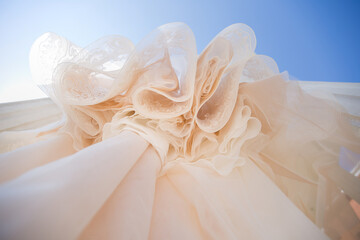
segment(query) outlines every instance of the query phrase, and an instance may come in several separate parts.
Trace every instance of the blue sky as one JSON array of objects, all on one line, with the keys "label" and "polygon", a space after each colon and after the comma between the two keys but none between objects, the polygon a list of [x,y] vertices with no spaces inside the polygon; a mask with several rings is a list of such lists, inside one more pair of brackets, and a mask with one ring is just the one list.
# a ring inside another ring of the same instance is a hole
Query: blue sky
[{"label": "blue sky", "polygon": [[203,0],[161,1],[140,1],[136,0],[126,1],[103,0],[69,1],[36,1],[0,0],[0,102],[28,99],[42,96],[41,92],[35,87],[30,74],[28,57],[31,46],[35,39],[45,32],[51,31],[63,36],[81,46],[85,46],[100,37],[110,34],[119,34],[127,37],[136,43],[148,33],[156,27],[169,22],[181,21],[187,23],[192,29],[196,38],[199,53],[214,36],[225,27],[234,23],[241,22],[246,24],[253,28],[257,37],[257,53],[268,55],[274,58],[278,64],[281,71],[287,70],[291,75],[300,80],[319,81],[360,82],[360,11],[360,1],[284,0],[267,0],[207,1]]}]

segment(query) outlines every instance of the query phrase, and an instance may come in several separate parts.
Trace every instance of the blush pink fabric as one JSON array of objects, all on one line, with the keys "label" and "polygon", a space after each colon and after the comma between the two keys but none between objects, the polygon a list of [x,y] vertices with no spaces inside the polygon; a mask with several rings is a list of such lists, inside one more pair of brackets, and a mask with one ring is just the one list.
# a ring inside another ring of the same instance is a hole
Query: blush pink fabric
[{"label": "blush pink fabric", "polygon": [[[301,89],[296,81],[289,81],[287,73],[280,73],[274,60],[269,57],[255,54],[256,38],[251,28],[243,24],[234,24],[220,32],[198,57],[194,35],[188,26],[182,23],[170,23],[157,28],[135,46],[127,39],[121,36],[105,37],[82,49],[54,33],[43,34],[33,45],[30,56],[30,63],[34,78],[41,87],[63,111],[66,118],[61,127],[48,131],[39,130],[33,138],[48,136],[45,140],[2,154],[0,160],[0,239],[328,239],[316,222],[322,190],[319,186],[319,173],[316,168],[337,161],[341,146],[359,154],[360,141],[343,108],[333,101],[308,94]],[[0,144],[7,145],[4,136]]]}]

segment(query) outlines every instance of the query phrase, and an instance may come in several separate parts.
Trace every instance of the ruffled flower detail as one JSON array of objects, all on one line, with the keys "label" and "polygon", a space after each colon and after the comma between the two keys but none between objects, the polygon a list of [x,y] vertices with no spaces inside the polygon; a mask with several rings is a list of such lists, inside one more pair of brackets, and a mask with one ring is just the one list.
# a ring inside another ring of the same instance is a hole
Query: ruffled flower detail
[{"label": "ruffled flower detail", "polygon": [[255,54],[256,37],[250,27],[243,24],[234,24],[223,30],[213,39],[198,57],[194,35],[188,26],[182,23],[170,23],[162,26],[153,31],[135,47],[130,40],[120,36],[110,36],[99,40],[84,49],[79,48],[60,36],[50,33],[43,35],[34,43],[31,53],[31,67],[34,77],[42,89],[63,109],[67,120],[62,130],[72,135],[76,149],[80,149],[118,134],[125,129],[131,130],[142,136],[154,146],[162,160],[164,171],[179,161],[188,163],[201,162],[225,175],[230,173],[235,167],[244,164],[248,156],[245,143],[261,134],[262,123],[253,113],[253,106],[249,104],[247,95],[241,93],[241,87],[245,84],[274,76],[281,78],[276,64],[271,58]]}]

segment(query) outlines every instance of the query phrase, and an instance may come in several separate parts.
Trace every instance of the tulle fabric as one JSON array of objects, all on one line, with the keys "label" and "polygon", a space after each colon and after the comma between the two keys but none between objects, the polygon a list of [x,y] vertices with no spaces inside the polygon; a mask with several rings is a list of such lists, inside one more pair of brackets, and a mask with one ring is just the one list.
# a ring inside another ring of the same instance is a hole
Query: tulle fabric
[{"label": "tulle fabric", "polygon": [[236,239],[240,238],[251,239],[302,239],[308,237],[327,239],[281,192],[265,175],[250,162],[226,177],[217,174],[214,170],[200,164],[189,164],[181,163],[171,169],[164,175],[158,178],[161,162],[156,152],[143,138],[129,131],[123,131],[120,135],[89,147],[77,153],[34,169],[1,186],[1,216],[2,220],[1,229],[2,238],[9,239],[153,239]]},{"label": "tulle fabric", "polygon": [[[319,196],[322,190],[319,183],[319,169],[326,164],[337,162],[341,146],[359,154],[360,142],[342,107],[335,102],[315,97],[303,91],[295,81],[289,81],[287,73],[280,73],[274,60],[269,57],[255,54],[256,37],[249,27],[243,24],[234,24],[220,32],[198,57],[193,32],[184,23],[170,23],[156,29],[135,46],[126,38],[119,36],[104,37],[84,49],[53,33],[42,35],[33,45],[30,56],[31,70],[39,85],[63,110],[67,120],[58,131],[41,131],[41,136],[48,135],[49,139],[2,155],[0,162],[0,201],[1,237],[5,239],[268,239],[323,239],[327,238],[315,224],[319,215]],[[351,218],[355,225],[360,223],[357,218]]]}]

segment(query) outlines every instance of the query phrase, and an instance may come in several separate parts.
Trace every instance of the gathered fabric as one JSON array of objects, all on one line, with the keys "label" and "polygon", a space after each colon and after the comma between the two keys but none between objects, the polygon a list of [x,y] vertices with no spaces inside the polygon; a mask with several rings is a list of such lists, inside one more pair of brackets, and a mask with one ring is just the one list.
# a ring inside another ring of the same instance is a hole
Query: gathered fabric
[{"label": "gathered fabric", "polygon": [[[82,49],[55,33],[47,33],[38,38],[31,49],[30,64],[33,76],[39,86],[63,111],[64,119],[52,129],[38,130],[33,138],[46,139],[3,154],[0,161],[0,239],[325,239],[329,238],[316,225],[324,206],[319,205],[319,197],[322,193],[319,183],[319,167],[338,162],[341,148],[360,154],[360,141],[355,129],[349,122],[349,115],[337,102],[307,93],[285,72],[280,72],[275,61],[271,57],[255,54],[256,41],[254,32],[246,24],[234,24],[221,31],[198,56],[195,38],[190,28],[185,23],[170,23],[157,28],[136,45],[123,36],[107,36]],[[354,214],[348,217],[356,225],[359,221]],[[1,145],[6,145],[6,137],[1,137]]]}]

